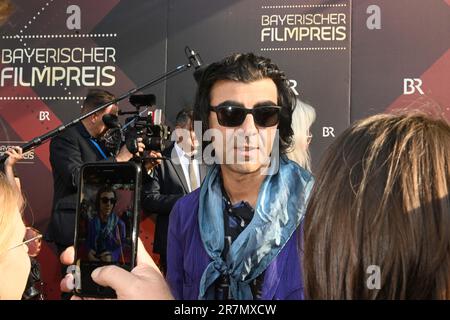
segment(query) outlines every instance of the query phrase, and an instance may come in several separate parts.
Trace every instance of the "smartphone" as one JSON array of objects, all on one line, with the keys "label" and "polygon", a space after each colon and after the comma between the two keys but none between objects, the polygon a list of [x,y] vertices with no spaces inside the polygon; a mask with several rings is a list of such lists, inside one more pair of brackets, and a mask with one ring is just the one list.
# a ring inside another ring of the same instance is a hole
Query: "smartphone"
[{"label": "smartphone", "polygon": [[92,271],[99,267],[110,265],[115,265],[130,271],[135,267],[138,243],[141,173],[140,166],[133,162],[123,163],[88,163],[82,166],[80,173],[80,182],[78,192],[78,200],[76,212],[76,226],[74,243],[75,249],[75,277],[74,295],[85,297],[116,298],[115,291],[111,288],[98,285],[91,278]]}]

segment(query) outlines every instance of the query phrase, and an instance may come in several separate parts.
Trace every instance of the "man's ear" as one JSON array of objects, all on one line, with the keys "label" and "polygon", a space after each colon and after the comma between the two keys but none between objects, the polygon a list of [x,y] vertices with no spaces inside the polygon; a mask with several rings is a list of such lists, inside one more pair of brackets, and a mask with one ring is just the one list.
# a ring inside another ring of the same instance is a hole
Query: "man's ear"
[{"label": "man's ear", "polygon": [[97,111],[96,113],[92,114],[91,117],[91,122],[95,124],[98,120],[99,119],[99,115]]}]

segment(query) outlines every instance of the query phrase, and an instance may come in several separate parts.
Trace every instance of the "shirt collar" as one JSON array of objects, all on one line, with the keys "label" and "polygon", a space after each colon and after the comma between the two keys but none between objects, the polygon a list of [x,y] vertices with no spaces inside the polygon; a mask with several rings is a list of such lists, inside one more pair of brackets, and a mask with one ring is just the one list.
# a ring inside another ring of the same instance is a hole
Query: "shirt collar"
[{"label": "shirt collar", "polygon": [[[191,156],[186,153],[178,144],[178,143],[175,142],[175,146],[174,146],[177,152],[178,157],[182,160],[186,160],[188,163],[191,158]],[[194,158],[193,160],[195,160]]]}]

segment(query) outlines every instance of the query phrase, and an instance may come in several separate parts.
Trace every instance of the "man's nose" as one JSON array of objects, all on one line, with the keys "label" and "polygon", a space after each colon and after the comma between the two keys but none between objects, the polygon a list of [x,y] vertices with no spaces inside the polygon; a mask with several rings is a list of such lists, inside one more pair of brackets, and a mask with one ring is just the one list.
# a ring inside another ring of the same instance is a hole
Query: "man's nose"
[{"label": "man's nose", "polygon": [[258,131],[252,114],[247,114],[245,118],[243,123],[239,126],[239,129],[242,129],[246,135],[252,135],[257,133]]}]

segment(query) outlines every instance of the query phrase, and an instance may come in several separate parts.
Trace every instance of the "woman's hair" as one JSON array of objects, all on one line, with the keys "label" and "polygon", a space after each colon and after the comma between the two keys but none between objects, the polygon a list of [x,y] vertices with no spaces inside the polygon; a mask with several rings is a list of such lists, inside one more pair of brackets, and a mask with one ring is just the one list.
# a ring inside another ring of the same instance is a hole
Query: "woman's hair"
[{"label": "woman's hair", "polygon": [[0,171],[0,256],[9,249],[10,241],[13,237],[13,233],[16,229],[14,224],[16,223],[17,219],[16,215],[18,210],[22,212],[24,205],[24,201],[22,195],[16,186],[11,185],[6,176]]},{"label": "woman's hair", "polygon": [[[100,214],[100,205],[101,195],[104,193],[113,193],[114,195],[114,197],[117,201],[117,196],[116,192],[111,186],[107,185],[100,188],[97,193],[95,202],[97,213],[98,214]],[[114,204],[113,208],[115,206]]]},{"label": "woman's hair", "polygon": [[[345,131],[331,146],[323,160],[307,209],[304,223],[303,258],[305,293],[308,299],[429,299],[450,298],[450,199],[449,195],[450,177],[450,125],[443,120],[416,113],[395,115],[377,115],[357,122]],[[379,289],[373,288],[374,280],[373,275],[379,276]],[[375,275],[374,270],[381,271]]]},{"label": "woman's hair", "polygon": [[288,158],[298,163],[299,165],[308,170],[311,171],[311,163],[310,154],[308,146],[308,136],[309,130],[316,118],[316,114],[315,109],[311,106],[303,102],[297,98],[296,101],[296,105],[292,115],[292,128],[294,135],[293,143],[292,147],[287,154]]}]

